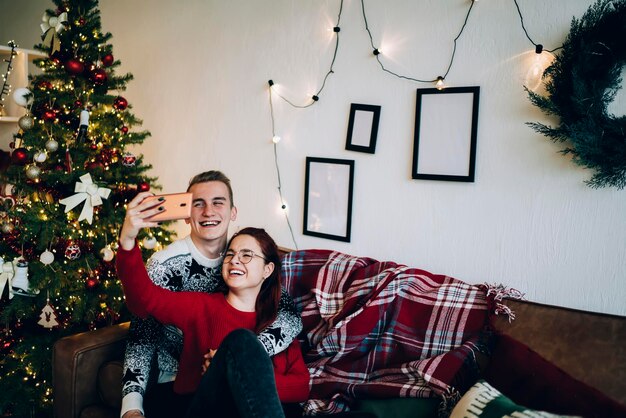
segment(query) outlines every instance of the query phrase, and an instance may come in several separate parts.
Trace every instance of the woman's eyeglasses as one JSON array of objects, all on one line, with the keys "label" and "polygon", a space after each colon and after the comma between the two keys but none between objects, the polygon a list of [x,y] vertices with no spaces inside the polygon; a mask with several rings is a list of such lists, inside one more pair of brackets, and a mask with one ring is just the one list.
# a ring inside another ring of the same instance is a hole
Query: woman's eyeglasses
[{"label": "woman's eyeglasses", "polygon": [[237,254],[241,263],[246,264],[250,263],[253,257],[258,257],[266,261],[268,260],[264,257],[255,253],[254,251],[247,249],[243,249],[237,252],[230,250],[226,251],[223,255],[223,263],[229,263]]}]

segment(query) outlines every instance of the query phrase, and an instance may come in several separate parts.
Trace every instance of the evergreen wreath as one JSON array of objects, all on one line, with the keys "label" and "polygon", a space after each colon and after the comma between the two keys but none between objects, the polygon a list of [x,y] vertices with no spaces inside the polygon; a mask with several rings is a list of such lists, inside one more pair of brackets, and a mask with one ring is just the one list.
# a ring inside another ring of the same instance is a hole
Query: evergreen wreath
[{"label": "evergreen wreath", "polygon": [[528,123],[534,130],[548,137],[555,142],[567,142],[567,147],[559,152],[565,155],[571,154],[575,163],[595,171],[591,179],[585,182],[592,188],[612,186],[622,190],[626,185],[626,117],[609,114],[607,107],[614,99],[621,86],[621,72],[626,60],[626,0],[598,0],[585,13],[580,20],[573,19],[570,32],[566,39],[561,52],[543,74],[547,96],[542,96],[527,89],[530,101],[548,115],[554,115],[560,117],[560,126],[553,127],[534,122]]}]

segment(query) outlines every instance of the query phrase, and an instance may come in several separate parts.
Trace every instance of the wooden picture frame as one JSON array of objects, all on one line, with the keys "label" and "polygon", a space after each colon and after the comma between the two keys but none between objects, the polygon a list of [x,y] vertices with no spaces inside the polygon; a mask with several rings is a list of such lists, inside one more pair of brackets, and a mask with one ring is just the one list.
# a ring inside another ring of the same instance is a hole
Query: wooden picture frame
[{"label": "wooden picture frame", "polygon": [[313,157],[306,157],[306,163],[304,209],[303,234],[323,238],[346,242],[350,242],[354,173],[354,160],[336,159]]},{"label": "wooden picture frame", "polygon": [[381,110],[381,106],[374,105],[358,104],[353,103],[351,104],[345,149],[355,151],[374,154],[375,152],[380,115]]},{"label": "wooden picture frame", "polygon": [[474,182],[477,138],[477,126],[480,86],[448,88],[441,90],[435,88],[417,89],[417,100],[415,126],[412,171],[412,179],[418,179],[469,182]]}]

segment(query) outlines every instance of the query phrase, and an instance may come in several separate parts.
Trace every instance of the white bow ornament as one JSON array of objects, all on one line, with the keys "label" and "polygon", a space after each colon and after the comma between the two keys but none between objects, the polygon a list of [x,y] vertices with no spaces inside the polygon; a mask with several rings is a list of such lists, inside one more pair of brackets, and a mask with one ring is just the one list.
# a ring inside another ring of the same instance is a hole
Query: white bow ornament
[{"label": "white bow ornament", "polygon": [[64,25],[68,19],[66,11],[57,16],[52,16],[47,13],[44,13],[40,27],[41,27],[43,33],[42,37],[44,38],[43,43],[45,44],[49,44],[51,49],[50,54],[51,55],[55,52],[60,50],[60,42],[57,33],[60,33],[65,27]]},{"label": "white bow ornament", "polygon": [[66,205],[65,212],[66,213],[84,201],[85,203],[78,219],[79,222],[85,219],[90,225],[93,220],[93,208],[103,203],[102,198],[107,199],[111,191],[111,189],[100,187],[93,183],[90,174],[86,174],[80,177],[80,181],[75,184],[75,194],[59,201],[60,204]]}]

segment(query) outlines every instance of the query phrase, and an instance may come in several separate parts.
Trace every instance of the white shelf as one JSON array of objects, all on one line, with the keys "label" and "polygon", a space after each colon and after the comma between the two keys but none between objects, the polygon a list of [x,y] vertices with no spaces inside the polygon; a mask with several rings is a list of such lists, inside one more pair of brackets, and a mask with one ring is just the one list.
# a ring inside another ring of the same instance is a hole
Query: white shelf
[{"label": "white shelf", "polygon": [[[16,88],[27,87],[29,83],[28,74],[39,72],[39,69],[32,63],[35,59],[48,57],[45,53],[29,49],[15,48],[17,55],[13,57],[12,66],[12,70],[9,75],[8,82],[11,87],[11,91],[4,97],[4,113],[0,118],[0,122],[17,122],[18,119],[25,114],[25,109],[14,102],[12,93]],[[7,69],[8,63],[4,61],[9,59],[11,54],[11,47],[0,44],[0,73],[5,74]]]}]

